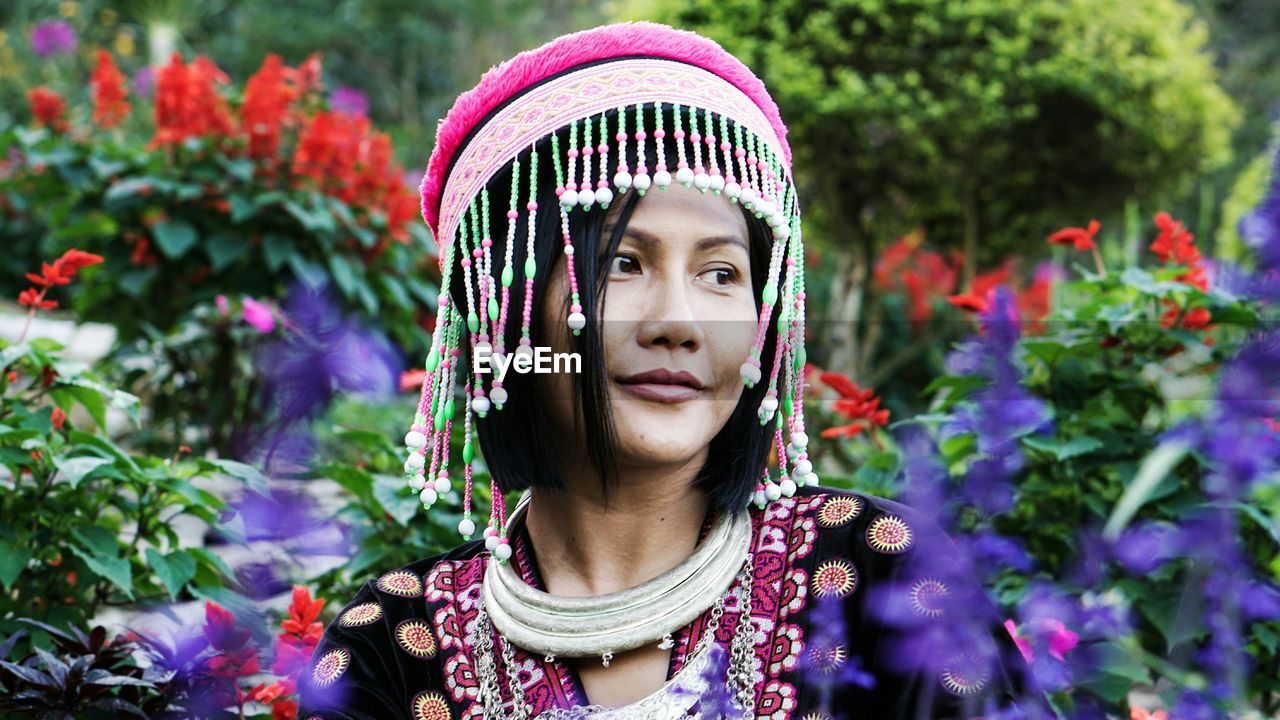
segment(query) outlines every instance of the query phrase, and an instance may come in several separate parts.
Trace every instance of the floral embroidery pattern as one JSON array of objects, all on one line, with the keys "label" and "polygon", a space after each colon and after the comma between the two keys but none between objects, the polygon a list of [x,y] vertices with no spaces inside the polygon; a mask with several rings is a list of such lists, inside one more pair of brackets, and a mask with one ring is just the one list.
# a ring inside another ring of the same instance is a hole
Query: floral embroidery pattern
[{"label": "floral embroidery pattern", "polygon": [[866,533],[867,542],[873,550],[881,553],[894,554],[903,552],[911,546],[913,541],[913,534],[911,528],[902,518],[895,515],[881,515],[871,522]]},{"label": "floral embroidery pattern", "polygon": [[839,645],[829,648],[822,648],[815,646],[809,648],[808,654],[812,667],[817,671],[823,674],[829,674],[833,673],[843,666],[847,658],[847,650],[845,645]]},{"label": "floral embroidery pattern", "polygon": [[315,662],[312,672],[312,681],[314,686],[318,688],[326,687],[337,681],[348,669],[350,662],[350,652],[343,648],[334,648],[325,653]]},{"label": "floral embroidery pattern", "polygon": [[339,618],[339,624],[344,627],[358,627],[373,623],[383,617],[382,607],[376,602],[369,602],[353,606],[345,611]]},{"label": "floral embroidery pattern", "polygon": [[417,619],[405,619],[398,624],[395,632],[397,641],[401,648],[412,655],[422,658],[432,657],[436,652],[437,648],[435,640],[427,623]]},{"label": "floral embroidery pattern", "polygon": [[943,599],[950,594],[949,588],[942,582],[933,578],[921,578],[914,583],[909,594],[910,603],[914,610],[921,615],[933,618],[941,617],[944,613],[943,606]]},{"label": "floral embroidery pattern", "polygon": [[957,656],[945,665],[940,677],[941,683],[947,691],[953,694],[962,696],[975,694],[981,691],[986,684],[990,675],[980,658],[967,654],[962,654]]},{"label": "floral embroidery pattern", "polygon": [[451,715],[445,698],[437,692],[431,691],[426,691],[415,696],[412,703],[414,720],[451,720]]},{"label": "floral embroidery pattern", "polygon": [[818,512],[817,519],[819,524],[828,528],[838,527],[848,523],[860,515],[863,508],[862,500],[853,495],[831,495],[822,505]]},{"label": "floral embroidery pattern", "polygon": [[852,592],[856,587],[858,578],[856,570],[852,564],[846,560],[840,559],[832,559],[820,565],[815,569],[812,579],[812,590],[817,597],[834,595],[843,598]]},{"label": "floral embroidery pattern", "polygon": [[407,570],[396,570],[382,575],[377,582],[377,587],[385,593],[402,597],[412,597],[422,595],[423,591],[421,580],[415,574]]}]

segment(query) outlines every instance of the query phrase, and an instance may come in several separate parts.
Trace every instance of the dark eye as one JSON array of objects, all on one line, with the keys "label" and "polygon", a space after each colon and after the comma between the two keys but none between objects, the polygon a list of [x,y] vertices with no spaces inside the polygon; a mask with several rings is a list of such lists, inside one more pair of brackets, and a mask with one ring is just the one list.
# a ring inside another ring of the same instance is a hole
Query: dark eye
[{"label": "dark eye", "polygon": [[739,274],[735,268],[729,268],[723,267],[709,270],[703,274],[711,274],[717,276],[718,280],[714,284],[722,286],[730,285],[736,282],[739,278]]},{"label": "dark eye", "polygon": [[[626,273],[638,271],[639,267],[638,261],[634,256],[619,254],[613,260],[611,267],[611,271]],[[623,263],[620,268],[619,263]]]}]

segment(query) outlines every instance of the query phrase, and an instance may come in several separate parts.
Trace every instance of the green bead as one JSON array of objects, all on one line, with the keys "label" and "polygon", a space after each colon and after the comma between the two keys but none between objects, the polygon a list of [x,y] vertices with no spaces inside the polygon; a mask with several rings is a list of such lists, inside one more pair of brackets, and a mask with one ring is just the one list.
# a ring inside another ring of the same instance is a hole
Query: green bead
[{"label": "green bead", "polygon": [[531,278],[535,277],[536,271],[536,263],[534,258],[531,257],[526,259],[524,267],[524,273],[526,278]]},{"label": "green bead", "polygon": [[449,419],[453,419],[455,416],[455,402],[453,398],[451,398],[446,401],[443,415]]},{"label": "green bead", "polygon": [[478,332],[479,326],[479,319],[477,314],[473,310],[469,310],[467,317],[467,325],[470,332],[474,334]]},{"label": "green bead", "polygon": [[784,416],[781,412],[776,415],[776,426],[780,429],[784,427]]},{"label": "green bead", "polygon": [[434,420],[434,426],[436,430],[442,430],[444,427],[444,416],[442,412],[436,412]]},{"label": "green bead", "polygon": [[777,296],[777,289],[776,284],[772,282],[768,282],[764,288],[763,293],[763,301],[766,306],[771,306],[776,302]]},{"label": "green bead", "polygon": [[501,282],[504,287],[509,287],[512,285],[514,278],[514,270],[511,265],[507,265],[504,269],[501,276]]},{"label": "green bead", "polygon": [[785,336],[788,328],[789,322],[785,312],[780,312],[776,321],[776,330],[780,335]]},{"label": "green bead", "polygon": [[491,297],[488,301],[488,313],[490,321],[496,321],[499,315],[499,305],[496,299]]},{"label": "green bead", "polygon": [[440,353],[438,348],[432,348],[430,351],[426,360],[426,370],[429,372],[434,372],[438,367],[440,360]]},{"label": "green bead", "polygon": [[803,346],[798,348],[797,349],[795,355],[795,372],[801,372],[806,362],[806,352]]},{"label": "green bead", "polygon": [[464,443],[463,454],[463,459],[465,463],[471,463],[474,458],[474,453],[473,446],[471,442]]},{"label": "green bead", "polygon": [[783,407],[784,413],[788,416],[793,415],[794,407],[794,401],[791,393],[787,393],[784,398],[783,403]]}]

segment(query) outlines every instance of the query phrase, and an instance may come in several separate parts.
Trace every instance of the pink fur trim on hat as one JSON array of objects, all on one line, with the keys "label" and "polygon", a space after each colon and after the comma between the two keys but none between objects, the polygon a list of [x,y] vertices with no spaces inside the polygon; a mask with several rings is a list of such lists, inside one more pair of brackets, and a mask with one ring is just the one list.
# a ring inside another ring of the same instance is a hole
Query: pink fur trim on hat
[{"label": "pink fur trim on hat", "polygon": [[476,87],[460,95],[439,125],[436,142],[420,187],[423,216],[433,233],[437,233],[441,199],[447,167],[472,128],[495,108],[523,89],[552,75],[581,64],[616,57],[642,55],[684,61],[713,72],[731,83],[754,101],[774,128],[787,164],[792,160],[784,126],[777,107],[762,82],[749,68],[714,41],[696,33],[656,23],[640,21],[607,25],[564,35],[540,47],[522,52],[486,72]]}]

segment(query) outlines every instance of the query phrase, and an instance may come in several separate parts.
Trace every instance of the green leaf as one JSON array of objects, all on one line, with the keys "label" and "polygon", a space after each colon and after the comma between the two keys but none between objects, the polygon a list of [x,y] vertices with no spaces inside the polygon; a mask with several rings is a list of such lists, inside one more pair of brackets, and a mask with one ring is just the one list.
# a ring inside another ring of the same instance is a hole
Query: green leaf
[{"label": "green leaf", "polygon": [[14,545],[6,541],[0,541],[0,584],[3,584],[6,590],[10,589],[15,581],[25,569],[32,557],[32,552],[30,548],[24,545]]},{"label": "green leaf", "polygon": [[70,549],[87,564],[90,570],[97,575],[109,581],[120,589],[131,599],[133,598],[132,573],[129,561],[119,558],[100,555],[93,555],[83,550],[78,546],[71,544]]},{"label": "green leaf", "polygon": [[328,278],[323,266],[308,260],[296,252],[291,252],[288,257],[288,263],[298,278],[313,288],[323,286]]},{"label": "green leaf", "polygon": [[96,524],[80,525],[72,530],[72,536],[95,555],[118,556],[118,542],[116,534],[108,529]]},{"label": "green leaf", "polygon": [[400,526],[407,526],[417,513],[421,502],[412,491],[405,492],[409,488],[403,477],[378,474],[374,474],[373,495]]},{"label": "green leaf", "polygon": [[184,551],[202,564],[213,569],[225,579],[235,582],[236,578],[235,574],[229,566],[218,556],[206,548],[198,547],[188,549]]},{"label": "green leaf", "polygon": [[218,164],[230,175],[235,178],[244,182],[250,182],[253,178],[254,162],[248,158],[232,159],[224,155],[219,154],[217,157]]},{"label": "green leaf", "polygon": [[1113,511],[1104,528],[1104,536],[1112,540],[1116,539],[1132,518],[1165,478],[1189,451],[1189,447],[1181,442],[1164,442],[1145,457],[1136,477],[1126,489]]},{"label": "green leaf", "polygon": [[152,548],[147,548],[145,555],[149,564],[169,592],[171,599],[176,599],[182,588],[194,577],[196,570],[196,562],[192,556],[182,551],[177,551],[164,555]]},{"label": "green leaf", "polygon": [[224,232],[220,232],[211,237],[204,245],[204,249],[209,257],[214,271],[220,272],[244,256],[251,246],[247,237],[240,235]]},{"label": "green leaf", "polygon": [[349,299],[353,297],[359,283],[351,263],[343,256],[335,254],[329,257],[329,266],[335,281],[343,295]]},{"label": "green leaf", "polygon": [[170,259],[180,259],[197,243],[198,235],[194,226],[187,222],[180,220],[169,220],[156,224],[152,229],[152,233],[158,247],[165,256]]},{"label": "green leaf", "polygon": [[229,196],[230,210],[230,217],[233,224],[241,224],[255,214],[258,208],[250,199],[242,195],[234,194]]},{"label": "green leaf", "polygon": [[54,464],[70,483],[72,488],[77,488],[81,481],[100,466],[113,464],[111,459],[94,456],[84,456],[80,457],[68,458],[54,457]]},{"label": "green leaf", "polygon": [[201,464],[221,471],[244,482],[253,491],[262,494],[269,494],[269,488],[266,478],[257,468],[241,462],[225,459],[216,459],[214,460],[202,460]]},{"label": "green leaf", "polygon": [[1098,439],[1085,435],[1077,436],[1067,440],[1055,437],[1047,437],[1031,435],[1020,438],[1023,444],[1033,449],[1051,454],[1055,459],[1060,461],[1088,453],[1103,447],[1103,443]]},{"label": "green leaf", "polygon": [[292,239],[281,235],[268,233],[264,238],[262,248],[265,261],[269,270],[273,272],[277,271],[286,263],[293,252],[294,244]]}]

